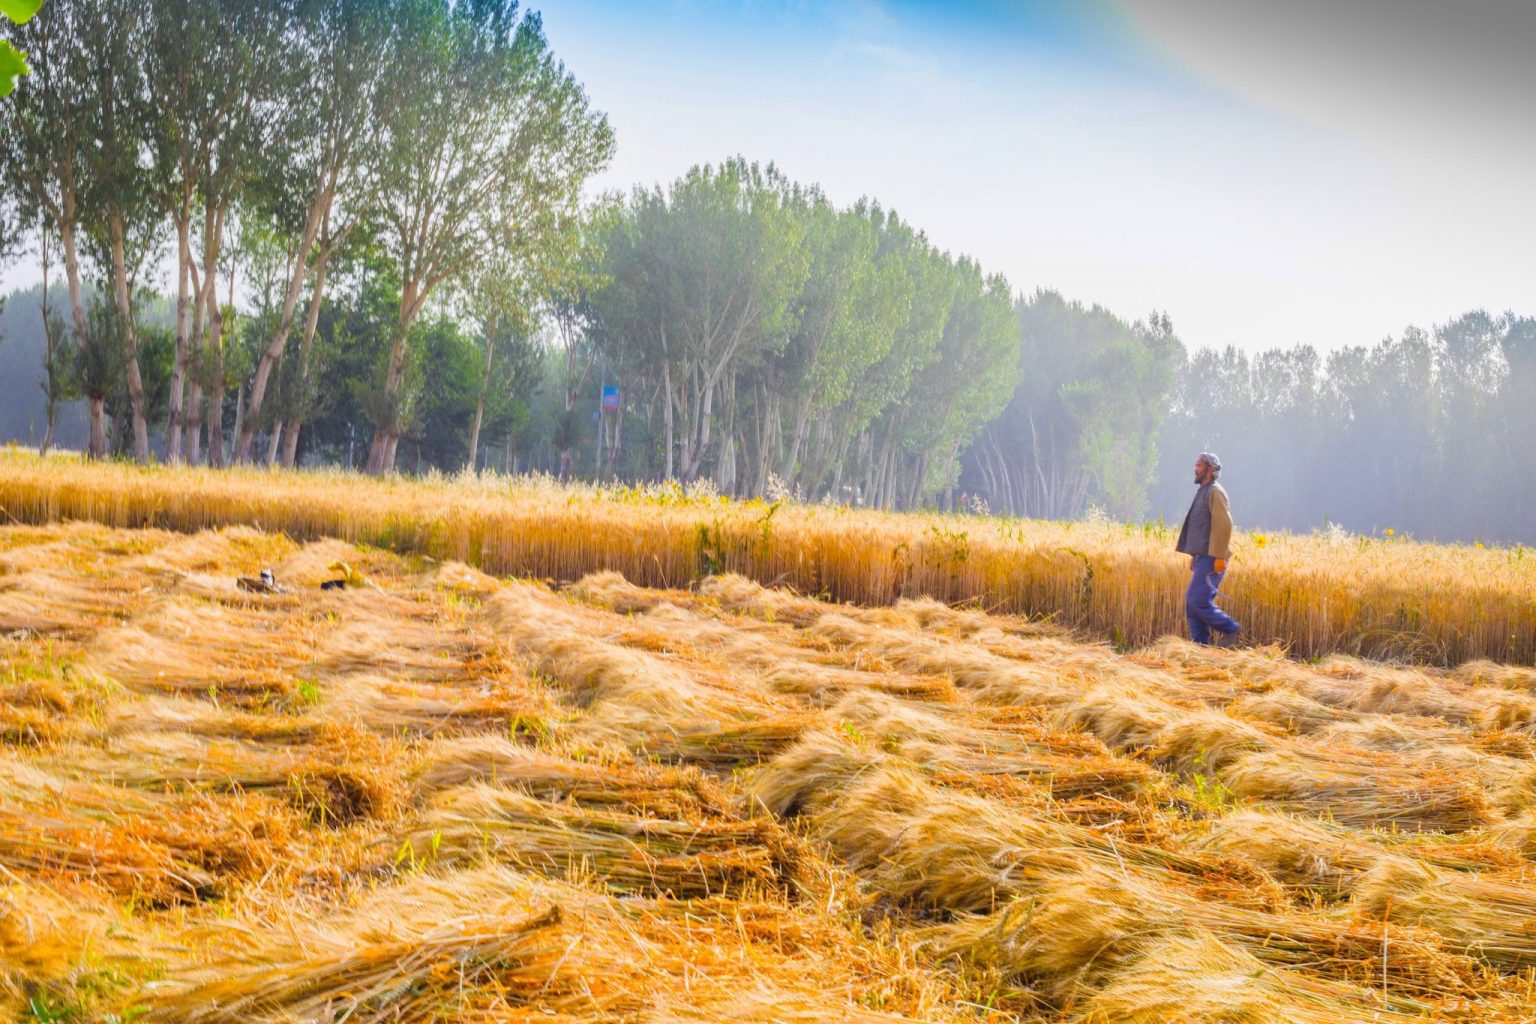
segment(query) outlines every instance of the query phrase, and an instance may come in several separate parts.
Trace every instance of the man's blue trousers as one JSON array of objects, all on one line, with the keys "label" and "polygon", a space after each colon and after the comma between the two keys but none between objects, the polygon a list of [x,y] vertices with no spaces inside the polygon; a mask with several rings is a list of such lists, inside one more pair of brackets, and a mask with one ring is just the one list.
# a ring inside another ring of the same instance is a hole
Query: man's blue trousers
[{"label": "man's blue trousers", "polygon": [[1194,560],[1190,583],[1186,595],[1186,612],[1192,641],[1201,644],[1213,643],[1213,633],[1233,633],[1240,629],[1239,623],[1215,605],[1219,592],[1219,586],[1225,574],[1215,572],[1215,558],[1208,556],[1197,556]]}]

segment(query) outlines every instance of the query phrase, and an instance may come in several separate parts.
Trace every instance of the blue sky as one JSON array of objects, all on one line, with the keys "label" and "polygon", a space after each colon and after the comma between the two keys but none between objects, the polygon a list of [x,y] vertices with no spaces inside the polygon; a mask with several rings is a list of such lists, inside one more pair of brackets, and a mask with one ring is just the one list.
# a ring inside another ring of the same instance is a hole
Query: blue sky
[{"label": "blue sky", "polygon": [[1024,291],[1049,286],[1133,318],[1165,309],[1188,344],[1259,348],[1308,341],[1326,350],[1446,319],[1476,305],[1536,313],[1536,208],[1528,198],[1532,81],[1520,53],[1534,24],[1518,0],[1475,2],[1450,21],[1428,0],[1342,0],[1338,3],[1174,0],[1068,3],[844,3],[546,0],[540,9],[551,44],[615,125],[619,151],[600,188],[669,181],[692,164],[737,154],[777,164],[794,179],[820,183],[839,204],[872,195],[929,233],[940,247],[974,256]]},{"label": "blue sky", "polygon": [[[974,257],[1025,293],[1046,286],[1133,319],[1163,309],[1190,347],[1370,344],[1411,324],[1432,325],[1476,307],[1536,314],[1536,101],[1536,0],[977,0],[973,2],[754,0],[534,0],[551,44],[616,128],[617,156],[595,187],[621,190],[670,181],[692,165],[738,155],[775,163],[796,180],[819,183],[840,205],[871,195],[925,231],[939,247]],[[40,277],[34,260],[0,272],[0,289],[28,285]]]}]

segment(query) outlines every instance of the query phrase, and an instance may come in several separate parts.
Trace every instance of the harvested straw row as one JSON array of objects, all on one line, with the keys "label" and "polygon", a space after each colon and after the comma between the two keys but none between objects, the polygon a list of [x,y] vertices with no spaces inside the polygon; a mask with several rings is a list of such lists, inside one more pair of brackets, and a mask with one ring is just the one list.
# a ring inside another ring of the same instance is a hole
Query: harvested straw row
[{"label": "harvested straw row", "polygon": [[[1020,663],[956,643],[918,637],[868,625],[831,612],[815,622],[811,631],[846,644],[867,646],[904,668],[920,671],[948,671],[966,692],[985,702],[1034,704],[1052,708],[1057,725],[1092,732],[1112,750],[1142,753],[1156,763],[1186,773],[1219,778],[1239,796],[1336,814],[1345,821],[1366,825],[1394,823],[1424,829],[1469,829],[1489,822],[1488,807],[1479,791],[1456,773],[1418,768],[1404,758],[1387,755],[1336,755],[1296,748],[1294,742],[1216,710],[1183,707],[1155,694],[1170,687],[1161,673],[1117,666],[1109,654],[1075,652],[1063,659]],[[1091,680],[1109,675],[1114,681],[1093,686]]]},{"label": "harvested straw row", "polygon": [[1415,767],[1407,756],[1310,749],[1298,746],[1284,753],[1268,752],[1249,754],[1236,761],[1220,777],[1236,797],[1282,809],[1325,815],[1342,824],[1359,827],[1394,827],[1426,831],[1465,831],[1491,824],[1493,815],[1483,792],[1460,774],[1430,767]]},{"label": "harvested straw row", "polygon": [[[571,727],[588,738],[664,752],[674,748],[678,737],[693,735],[736,737],[739,743],[752,743],[766,720],[795,708],[760,689],[743,688],[687,668],[680,660],[631,649],[602,637],[601,625],[540,588],[518,583],[499,591],[484,605],[487,618],[574,707],[587,713]],[[798,726],[790,722],[788,737],[781,737],[778,727],[767,726],[765,751],[775,749],[798,732]]]},{"label": "harvested straw row", "polygon": [[214,800],[202,797],[154,801],[142,814],[99,817],[64,808],[49,810],[36,806],[21,810],[9,805],[0,808],[0,867],[36,878],[58,877],[99,884],[120,898],[134,897],[153,907],[194,900],[226,890],[233,881],[254,879],[293,849],[299,828],[291,813],[266,798],[255,796]]},{"label": "harvested straw row", "polygon": [[[760,806],[782,813],[798,810],[813,812],[813,833],[828,843],[874,894],[898,905],[982,914],[1017,899],[1019,928],[1065,941],[1063,928],[1031,920],[1053,904],[1066,921],[1113,922],[1104,900],[1124,909],[1137,935],[1193,921],[1272,965],[1313,970],[1347,981],[1368,979],[1379,968],[1382,930],[1308,915],[1253,907],[1254,875],[1235,883],[1228,903],[1210,899],[1222,892],[1220,878],[1230,867],[1132,843],[1119,843],[1096,831],[1019,813],[982,798],[938,792],[877,756],[836,758],[836,740],[808,738],[804,747],[791,751],[763,770],[753,787]],[[1389,938],[1394,954],[1390,970],[1393,989],[1419,996],[1475,991],[1475,963],[1438,947],[1437,936],[1416,928],[1401,928]],[[958,952],[1003,926],[995,919],[958,934],[948,952]],[[1084,878],[1110,895],[1085,902],[1067,891]],[[1103,951],[1102,935],[1084,946]],[[1020,968],[1018,973],[1038,977],[1037,970]],[[1067,952],[1057,959],[1074,962]]]},{"label": "harvested straw row", "polygon": [[1065,1006],[1081,1001],[1139,959],[1150,941],[1189,934],[1191,928],[1211,935],[1270,967],[1311,973],[1343,984],[1366,985],[1385,979],[1391,992],[1415,1001],[1474,995],[1480,982],[1477,962],[1448,951],[1435,934],[1418,928],[1359,925],[1300,913],[1273,913],[1195,898],[1134,867],[1095,866],[1046,874],[1030,892],[1003,900],[997,911],[931,929],[927,937],[939,955],[977,958],[998,964],[1017,981],[1035,986],[1054,1005]]},{"label": "harvested straw row", "polygon": [[629,898],[616,900],[577,886],[538,879],[498,867],[483,867],[442,877],[426,874],[373,893],[360,908],[322,925],[302,922],[265,945],[229,953],[231,926],[218,926],[202,941],[219,952],[196,970],[178,972],[154,995],[150,1021],[211,1021],[235,1018],[268,1022],[341,1018],[370,1022],[553,1020],[560,1021],[626,1020],[656,1022],[738,1021],[759,1024],[844,1020],[860,1024],[897,1024],[911,1017],[868,1009],[878,1003],[941,1024],[964,1018],[946,1006],[957,1000],[953,988],[937,983],[913,989],[894,955],[859,944],[841,919],[772,905],[708,900],[685,904]]},{"label": "harvested straw row", "polygon": [[493,736],[476,736],[436,743],[415,776],[418,793],[425,795],[477,783],[514,788],[543,801],[569,801],[583,807],[611,809],[639,816],[692,820],[704,816],[725,816],[732,813],[732,801],[718,782],[694,768],[659,768],[642,763],[612,764],[572,760]]},{"label": "harvested straw row", "polygon": [[599,885],[617,892],[695,898],[781,888],[797,881],[800,856],[795,841],[771,822],[702,817],[691,821],[632,816],[618,811],[541,801],[513,791],[487,786],[475,786],[446,792],[425,809],[420,825],[407,838],[412,862],[454,864],[486,857],[554,877],[591,873]]},{"label": "harvested straw row", "polygon": [[1378,919],[1430,929],[1463,952],[1505,970],[1520,971],[1536,966],[1536,894],[1528,878],[1516,883],[1438,869],[1401,857],[1384,857],[1358,880],[1351,904],[1354,909]]},{"label": "harvested straw row", "polygon": [[[644,584],[681,585],[711,570],[726,570],[872,606],[922,594],[950,602],[979,599],[989,606],[1107,632],[1143,644],[1182,626],[1181,565],[1165,531],[938,516],[913,516],[792,506],[772,515],[758,503],[736,503],[492,480],[414,482],[378,481],[343,475],[91,466],[6,453],[0,503],[15,520],[39,523],[75,518],[122,526],[157,525],[185,531],[245,522],[301,538],[330,536],[460,561],[501,573],[570,579],[608,568]],[[1229,603],[1254,637],[1285,642],[1300,654],[1386,653],[1451,664],[1478,657],[1527,663],[1536,653],[1536,586],[1513,552],[1366,541],[1339,549],[1312,538],[1278,536],[1241,552],[1243,570],[1231,579]]]},{"label": "harvested straw row", "polygon": [[[862,648],[847,649],[780,623],[762,623],[730,615],[729,621],[720,621],[724,611],[703,597],[686,610],[670,603],[660,603],[633,617],[619,638],[623,643],[658,649],[673,649],[685,637],[689,653],[697,661],[728,665],[739,675],[749,676],[760,690],[808,698],[821,704],[853,691],[872,690],[920,699],[952,699],[955,687],[944,676],[906,674],[895,671],[885,660]],[[842,605],[843,610],[870,617],[878,612],[858,612]],[[761,591],[756,585],[735,576],[734,580]]]},{"label": "harvested straw row", "polygon": [[1115,755],[1091,737],[1070,733],[1049,732],[1035,727],[1008,726],[993,721],[984,713],[947,705],[917,705],[877,691],[856,691],[841,699],[825,716],[828,724],[864,738],[884,750],[934,773],[977,781],[1003,776],[1035,784],[1059,800],[1098,794],[1129,795],[1153,782],[1154,773],[1142,763]]},{"label": "harvested straw row", "polygon": [[1164,867],[1199,876],[1220,866],[1197,857],[1134,843],[1119,843],[1106,834],[971,794],[936,787],[921,776],[919,769],[884,753],[827,733],[813,733],[757,772],[747,791],[752,807],[783,817],[809,815],[812,830],[884,897],[904,903],[953,910],[979,910],[991,907],[999,897],[1024,890],[1045,874],[1072,869],[1086,859]]},{"label": "harvested straw row", "polygon": [[1083,1001],[1073,1018],[1074,1024],[1210,1024],[1217,1021],[1247,1024],[1387,1024],[1424,1019],[1424,1011],[1434,1009],[1397,1000],[1393,1006],[1374,993],[1349,986],[1319,982],[1298,972],[1269,968],[1255,957],[1195,928],[1189,935],[1171,934],[1141,943],[1138,955]]},{"label": "harvested straw row", "polygon": [[[207,1022],[232,1020],[277,1021],[340,1019],[412,1022],[442,1021],[445,1009],[456,1014],[484,1013],[498,1006],[507,1012],[541,994],[559,967],[563,947],[558,908],[524,918],[452,922],[437,932],[409,940],[380,939],[364,945],[247,970],[221,981],[208,981],[180,999],[165,999],[143,1019],[150,1021]],[[569,998],[569,980],[557,992]],[[593,1010],[607,1008],[594,999]]]},{"label": "harvested straw row", "polygon": [[116,800],[126,799],[130,791],[211,794],[263,793],[286,802],[320,825],[343,826],[364,819],[393,819],[401,810],[405,789],[392,766],[401,751],[397,743],[350,726],[319,722],[301,728],[281,729],[264,739],[286,741],[275,745],[257,738],[207,739],[189,731],[138,728],[101,737],[98,744],[70,754],[50,755],[46,763],[59,777],[112,783]]}]

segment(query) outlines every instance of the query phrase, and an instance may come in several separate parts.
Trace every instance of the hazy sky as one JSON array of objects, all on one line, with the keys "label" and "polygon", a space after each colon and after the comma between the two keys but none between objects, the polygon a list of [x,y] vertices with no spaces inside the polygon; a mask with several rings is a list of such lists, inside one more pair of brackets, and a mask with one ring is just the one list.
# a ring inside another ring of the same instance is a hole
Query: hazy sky
[{"label": "hazy sky", "polygon": [[1411,323],[1437,323],[1475,306],[1536,313],[1536,61],[1536,1],[1392,0],[1167,0],[935,3],[858,0],[846,3],[546,0],[541,9],[552,46],[612,118],[619,149],[604,187],[671,180],[690,164],[736,154],[776,162],[795,179],[819,182],[839,204],[871,194],[925,230],[939,246],[973,255],[1024,291],[1049,286],[1133,318],[1165,308],[1187,344],[1255,348],[1309,341],[1323,348],[1374,341]]},{"label": "hazy sky", "polygon": [[[1365,342],[1479,307],[1536,314],[1536,60],[1536,0],[1160,0],[938,3],[856,0],[848,2],[538,0],[551,45],[613,122],[619,149],[603,189],[670,181],[692,164],[734,155],[775,162],[794,179],[820,183],[839,205],[869,194],[900,213],[944,248],[972,255],[1024,292],[1047,286],[1131,318],[1166,309],[1187,345],[1257,348],[1308,341],[1324,349]],[[3,274],[7,286],[28,282],[37,272],[24,264]]]}]

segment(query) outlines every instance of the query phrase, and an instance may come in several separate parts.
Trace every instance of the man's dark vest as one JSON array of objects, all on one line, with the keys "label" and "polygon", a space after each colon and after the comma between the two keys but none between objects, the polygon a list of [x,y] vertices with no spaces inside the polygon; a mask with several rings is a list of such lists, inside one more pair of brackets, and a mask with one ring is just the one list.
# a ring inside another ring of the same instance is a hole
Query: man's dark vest
[{"label": "man's dark vest", "polygon": [[1183,523],[1176,550],[1181,553],[1202,556],[1208,555],[1210,546],[1211,520],[1209,493],[1214,481],[1200,487],[1196,494]]}]

